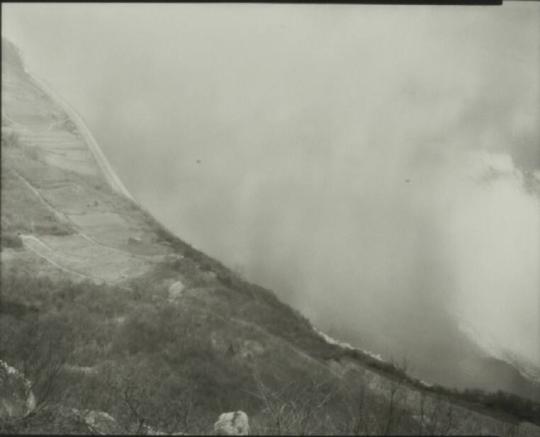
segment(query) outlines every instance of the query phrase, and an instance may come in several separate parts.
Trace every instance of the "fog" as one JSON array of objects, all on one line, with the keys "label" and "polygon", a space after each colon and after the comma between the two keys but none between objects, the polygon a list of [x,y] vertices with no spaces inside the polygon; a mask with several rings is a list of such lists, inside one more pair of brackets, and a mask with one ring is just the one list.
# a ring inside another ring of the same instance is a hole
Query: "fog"
[{"label": "fog", "polygon": [[30,70],[48,82],[82,114],[115,169],[135,198],[180,237],[231,266],[251,280],[271,288],[329,334],[398,361],[406,357],[416,374],[458,385],[472,370],[455,358],[464,353],[463,332],[494,356],[505,359],[509,355],[540,365],[540,3],[512,2],[499,7],[344,5],[190,5],[186,4],[2,5],[2,33],[20,47]]}]

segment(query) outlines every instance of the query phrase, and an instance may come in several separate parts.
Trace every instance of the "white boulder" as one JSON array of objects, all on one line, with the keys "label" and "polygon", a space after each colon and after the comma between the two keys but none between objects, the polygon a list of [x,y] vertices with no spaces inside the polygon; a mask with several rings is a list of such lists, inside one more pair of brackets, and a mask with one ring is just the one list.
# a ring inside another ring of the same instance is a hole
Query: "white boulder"
[{"label": "white boulder", "polygon": [[121,430],[115,419],[107,413],[102,411],[95,411],[92,410],[88,411],[83,411],[82,417],[85,423],[91,431],[101,434],[118,434]]},{"label": "white boulder", "polygon": [[168,300],[172,302],[173,301],[181,297],[182,294],[185,288],[184,284],[180,281],[178,280],[173,283],[170,286],[168,290]]},{"label": "white boulder", "polygon": [[13,418],[22,417],[36,408],[36,400],[31,389],[31,384],[20,371],[10,366],[5,362],[0,359],[0,419]]},{"label": "white boulder", "polygon": [[230,412],[224,413],[220,415],[218,421],[214,425],[214,433],[217,435],[249,435],[249,422],[248,417],[246,413],[242,411],[236,411],[234,412]]}]

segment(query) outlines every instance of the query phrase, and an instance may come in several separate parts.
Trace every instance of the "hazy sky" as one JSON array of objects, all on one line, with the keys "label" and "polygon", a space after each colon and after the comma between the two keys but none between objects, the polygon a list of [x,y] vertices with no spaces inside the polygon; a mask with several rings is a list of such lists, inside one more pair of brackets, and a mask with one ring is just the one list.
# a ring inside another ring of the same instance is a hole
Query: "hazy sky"
[{"label": "hazy sky", "polygon": [[540,364],[540,208],[538,195],[524,190],[523,179],[540,168],[540,2],[507,2],[501,7],[344,5],[196,4],[2,5],[2,32],[21,48],[30,70],[48,82],[81,113],[130,192],[182,238],[233,266],[239,266],[249,278],[270,286],[326,329],[390,354],[399,347],[426,353],[439,344],[447,329],[445,313],[474,333],[483,345],[510,352]]}]

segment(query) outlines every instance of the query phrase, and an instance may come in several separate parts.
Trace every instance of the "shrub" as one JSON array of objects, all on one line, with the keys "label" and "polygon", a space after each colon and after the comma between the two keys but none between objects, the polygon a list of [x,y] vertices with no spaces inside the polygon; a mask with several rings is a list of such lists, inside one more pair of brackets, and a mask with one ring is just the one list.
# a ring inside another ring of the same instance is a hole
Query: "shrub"
[{"label": "shrub", "polygon": [[[243,408],[252,417],[254,430],[262,432],[306,433],[399,432],[414,429],[410,411],[404,413],[402,396],[410,389],[417,390],[434,405],[443,399],[445,408],[438,407],[431,413],[446,417],[454,407],[453,402],[503,413],[522,420],[539,421],[540,405],[506,393],[487,393],[477,390],[462,393],[440,387],[422,387],[399,366],[378,361],[358,351],[346,351],[324,343],[306,320],[280,302],[273,294],[244,281],[234,283],[246,288],[249,299],[234,289],[217,285],[206,289],[205,299],[188,298],[185,305],[168,305],[165,299],[152,301],[158,287],[149,280],[138,288],[139,300],[135,300],[136,293],[108,285],[97,285],[89,282],[55,281],[23,274],[9,274],[3,271],[0,308],[0,354],[35,381],[39,399],[72,406],[107,411],[119,420],[128,432],[135,433],[147,425],[169,432],[208,432],[219,413]],[[347,379],[342,380],[353,393],[349,397],[336,380],[325,380],[329,374],[302,368],[279,371],[280,361],[246,363],[215,347],[211,333],[230,328],[226,321],[233,318],[249,322],[305,351],[313,358],[352,359],[386,376],[384,390],[391,393],[386,397],[373,393],[355,393],[368,384]],[[60,371],[66,363],[94,367],[97,374],[70,374]],[[257,372],[266,373],[262,392]],[[122,322],[115,321],[120,313],[124,318]],[[446,422],[436,430],[446,429]]]},{"label": "shrub", "polygon": [[1,139],[1,146],[4,147],[17,147],[20,145],[20,141],[19,134],[14,130],[10,128],[2,128]]},{"label": "shrub", "polygon": [[19,235],[14,233],[2,233],[0,238],[0,242],[2,247],[11,248],[20,248],[23,246],[22,241]]},{"label": "shrub", "polygon": [[35,226],[35,231],[39,234],[43,234],[59,236],[71,235],[74,231],[69,225],[62,223],[56,222],[51,223],[39,224]]}]

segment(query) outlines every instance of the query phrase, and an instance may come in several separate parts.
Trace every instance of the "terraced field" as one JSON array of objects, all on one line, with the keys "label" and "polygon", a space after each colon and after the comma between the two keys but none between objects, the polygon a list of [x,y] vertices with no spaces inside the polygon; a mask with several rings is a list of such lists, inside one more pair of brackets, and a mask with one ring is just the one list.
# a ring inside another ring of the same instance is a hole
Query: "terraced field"
[{"label": "terraced field", "polygon": [[40,263],[41,272],[47,275],[59,270],[72,276],[97,282],[119,283],[144,274],[172,251],[169,247],[158,242],[155,230],[110,168],[99,148],[78,116],[71,111],[65,102],[61,101],[19,66],[7,63],[2,70],[2,175],[3,181],[2,236],[7,241],[20,240],[20,247],[2,255],[3,268],[32,256],[40,257],[46,264]]},{"label": "terraced field", "polygon": [[82,174],[95,176],[98,174],[98,170],[93,161],[93,157],[83,141],[80,137],[69,132],[54,128],[45,130],[29,132],[21,132],[20,141],[27,146],[41,148],[44,152],[42,155],[46,164],[70,171]]},{"label": "terraced field", "polygon": [[124,252],[93,243],[76,234],[68,237],[46,236],[39,238],[32,235],[21,235],[24,247],[45,259],[54,265],[70,273],[98,282],[117,283],[146,272],[151,267],[149,261]]}]

